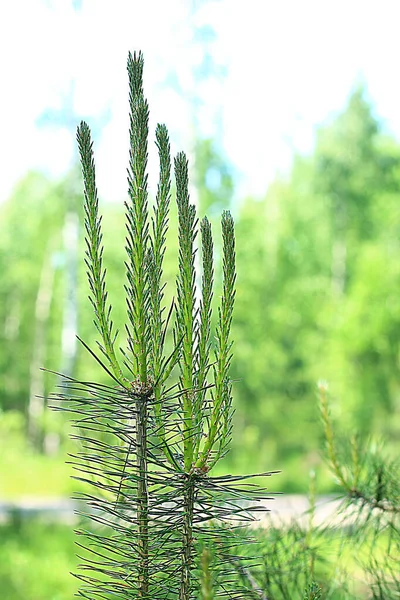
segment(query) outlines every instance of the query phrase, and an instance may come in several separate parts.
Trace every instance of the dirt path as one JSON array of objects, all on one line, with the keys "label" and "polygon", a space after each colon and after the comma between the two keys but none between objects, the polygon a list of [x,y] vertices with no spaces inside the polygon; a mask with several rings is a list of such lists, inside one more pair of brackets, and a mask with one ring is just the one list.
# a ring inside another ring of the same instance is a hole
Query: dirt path
[{"label": "dirt path", "polygon": [[[61,522],[72,523],[77,519],[74,512],[78,507],[78,502],[63,498],[48,498],[24,497],[14,501],[0,501],[0,522],[4,522],[14,515],[22,519],[37,516]],[[278,495],[264,503],[268,511],[258,513],[261,526],[268,526],[272,521],[272,525],[287,524],[294,520],[300,525],[306,526],[309,520],[308,512],[310,507],[308,497],[301,495],[290,494],[286,495]],[[316,506],[314,520],[314,525],[327,524],[335,519],[340,501],[334,496],[319,496],[316,501]]]}]

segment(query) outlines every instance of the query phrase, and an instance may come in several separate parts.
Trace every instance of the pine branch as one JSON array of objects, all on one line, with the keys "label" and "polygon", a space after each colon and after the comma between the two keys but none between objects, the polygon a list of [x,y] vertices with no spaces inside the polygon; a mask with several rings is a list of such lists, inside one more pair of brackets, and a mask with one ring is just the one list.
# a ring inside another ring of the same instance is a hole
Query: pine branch
[{"label": "pine branch", "polygon": [[197,434],[196,445],[194,456],[197,457],[199,451],[201,439],[202,429],[205,413],[205,408],[204,404],[207,384],[207,378],[210,367],[210,357],[211,345],[210,341],[211,329],[213,286],[214,273],[213,260],[213,242],[210,222],[205,216],[201,222],[200,228],[201,232],[202,260],[202,288],[199,325],[198,344],[196,351],[196,362],[197,372],[196,381],[197,395],[194,413],[196,415],[195,430]]},{"label": "pine branch", "polygon": [[77,130],[77,139],[81,162],[84,186],[84,202],[86,238],[86,256],[85,261],[87,268],[87,274],[90,290],[89,298],[94,310],[94,323],[103,341],[103,345],[99,344],[100,349],[106,358],[113,373],[122,386],[129,384],[123,374],[115,354],[114,346],[118,331],[113,334],[113,323],[111,319],[111,305],[107,304],[108,293],[106,289],[106,271],[103,267],[103,251],[101,225],[101,218],[98,212],[98,197],[95,174],[95,167],[93,153],[93,146],[89,126],[83,120]]},{"label": "pine branch", "polygon": [[323,423],[329,461],[333,472],[343,487],[347,487],[347,483],[338,458],[335,446],[334,434],[331,420],[329,412],[327,393],[327,384],[321,380],[318,385],[321,415]]},{"label": "pine branch", "polygon": [[[232,343],[230,335],[235,295],[235,284],[236,278],[234,224],[231,214],[224,210],[222,218],[223,254],[223,292],[220,306],[218,312],[218,322],[216,334],[217,348],[215,352],[216,364],[214,368],[214,388],[212,392],[213,404],[208,435],[202,452],[196,463],[196,467],[202,469],[207,466],[210,470],[222,456],[229,441],[232,415],[231,406],[232,397],[231,393],[232,387],[229,377],[229,373],[232,356]],[[213,458],[210,456],[216,442],[218,442],[218,448]]]},{"label": "pine branch", "polygon": [[[394,574],[393,565],[398,563],[400,548],[400,526],[399,522],[400,508],[398,500],[400,496],[400,471],[398,459],[392,460],[387,457],[380,448],[365,442],[363,448],[353,435],[350,442],[337,443],[329,411],[326,384],[319,384],[320,404],[325,433],[329,463],[343,490],[343,499],[337,513],[342,516],[345,524],[351,518],[352,532],[351,542],[361,568],[370,575],[372,597],[382,599],[397,597],[395,589],[399,590],[399,580]],[[342,450],[339,456],[337,446]]]},{"label": "pine branch", "polygon": [[133,56],[129,53],[127,66],[128,70],[130,89],[130,153],[128,177],[128,190],[130,202],[126,204],[127,212],[127,241],[126,250],[128,255],[127,268],[128,285],[126,289],[127,294],[128,314],[133,337],[131,341],[131,346],[138,378],[143,384],[147,382],[148,373],[149,337],[149,326],[147,314],[147,308],[149,301],[149,289],[147,261],[147,253],[149,245],[147,174],[148,153],[147,149],[149,112],[147,102],[143,96],[142,82],[143,64],[143,57],[141,53]]},{"label": "pine branch", "polygon": [[211,568],[211,554],[209,550],[205,547],[204,547],[201,554],[201,566],[200,583],[201,587],[200,591],[201,593],[201,600],[214,600],[213,586]]},{"label": "pine branch", "polygon": [[322,598],[322,591],[319,585],[315,583],[311,583],[308,587],[306,591],[305,590],[304,600],[321,600]]},{"label": "pine branch", "polygon": [[329,411],[327,388],[326,383],[318,383],[320,407],[324,428],[329,463],[332,470],[348,497],[352,501],[360,501],[362,505],[371,511],[378,510],[384,513],[400,514],[400,507],[396,495],[400,490],[398,486],[398,478],[396,474],[399,465],[383,458],[369,456],[368,451],[363,450],[363,460],[361,460],[360,451],[354,436],[350,442],[351,460],[350,465],[346,465],[340,460],[336,450],[334,429]]},{"label": "pine branch", "polygon": [[175,340],[182,339],[182,348],[180,361],[181,379],[181,387],[186,391],[183,396],[183,435],[185,472],[189,473],[192,467],[194,454],[194,340],[195,333],[194,320],[195,296],[195,276],[194,259],[195,255],[194,244],[197,232],[197,224],[194,206],[189,203],[188,180],[188,162],[185,155],[182,151],[175,159],[176,197],[178,209],[179,231],[179,249],[177,287],[177,315]]},{"label": "pine branch", "polygon": [[166,330],[162,330],[169,324],[164,322],[163,317],[164,309],[162,305],[164,294],[164,288],[162,284],[163,263],[165,251],[166,235],[168,227],[171,183],[171,166],[169,136],[165,125],[158,125],[156,131],[156,142],[159,154],[160,172],[154,215],[152,219],[152,238],[148,256],[150,295],[150,336],[151,370],[154,383],[155,408],[158,424],[162,431],[161,398],[163,386],[162,377],[164,364],[163,359],[163,354]]}]

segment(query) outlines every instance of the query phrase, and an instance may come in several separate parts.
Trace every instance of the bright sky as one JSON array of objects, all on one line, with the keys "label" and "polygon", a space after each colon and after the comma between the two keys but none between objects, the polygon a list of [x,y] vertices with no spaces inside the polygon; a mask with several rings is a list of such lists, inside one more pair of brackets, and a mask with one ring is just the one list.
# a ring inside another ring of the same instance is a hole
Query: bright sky
[{"label": "bright sky", "polygon": [[304,152],[311,150],[316,126],[342,108],[353,85],[361,76],[367,83],[369,94],[386,128],[400,139],[400,86],[398,73],[400,0],[112,0],[14,0],[0,4],[0,59],[1,63],[0,128],[1,175],[0,180],[0,201],[5,199],[18,179],[33,167],[58,177],[70,167],[75,151],[74,132],[76,124],[83,116],[95,130],[98,182],[101,197],[120,200],[126,195],[127,136],[128,122],[126,62],[128,50],[142,49],[145,56],[145,91],[150,104],[152,131],[157,121],[166,122],[172,136],[173,150],[190,149],[195,131],[215,137],[236,170],[239,194],[263,195],[276,172],[287,169],[294,149]]}]

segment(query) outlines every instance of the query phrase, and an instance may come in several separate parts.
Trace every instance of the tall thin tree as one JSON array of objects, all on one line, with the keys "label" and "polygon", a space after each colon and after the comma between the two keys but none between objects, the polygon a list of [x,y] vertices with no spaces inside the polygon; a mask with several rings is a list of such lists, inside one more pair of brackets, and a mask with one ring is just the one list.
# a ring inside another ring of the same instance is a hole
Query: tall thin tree
[{"label": "tall thin tree", "polygon": [[[232,517],[242,524],[253,518],[244,501],[265,498],[265,491],[234,476],[213,477],[211,471],[228,449],[232,428],[232,385],[229,373],[232,356],[231,327],[235,295],[235,244],[233,219],[227,210],[222,216],[223,289],[218,314],[214,349],[211,334],[214,275],[211,225],[205,217],[200,224],[202,268],[201,300],[198,308],[195,300],[197,216],[189,197],[188,162],[184,153],[179,152],[174,161],[178,215],[179,249],[176,300],[167,311],[164,302],[163,264],[168,226],[171,189],[171,164],[168,132],[164,125],[157,125],[156,138],[160,164],[159,182],[153,212],[149,211],[147,170],[149,109],[143,93],[143,55],[139,53],[128,56],[130,120],[130,147],[126,212],[126,258],[127,281],[125,288],[127,305],[126,348],[118,348],[106,283],[106,271],[103,265],[102,233],[91,136],[88,124],[81,122],[77,135],[84,182],[87,273],[95,325],[100,337],[98,354],[80,340],[109,376],[110,385],[65,378],[64,388],[54,397],[63,399],[75,415],[76,439],[81,447],[72,458],[79,477],[95,491],[80,496],[86,507],[81,516],[92,521],[91,527],[83,526],[79,534],[85,538],[82,572],[77,575],[83,582],[79,595],[86,598],[99,598],[187,600],[197,598],[200,591],[200,541],[214,549],[216,580],[220,577],[221,594],[230,598],[252,596],[252,590],[232,582],[226,550],[235,540]],[[173,331],[173,348],[169,354],[164,350],[169,329]]]}]

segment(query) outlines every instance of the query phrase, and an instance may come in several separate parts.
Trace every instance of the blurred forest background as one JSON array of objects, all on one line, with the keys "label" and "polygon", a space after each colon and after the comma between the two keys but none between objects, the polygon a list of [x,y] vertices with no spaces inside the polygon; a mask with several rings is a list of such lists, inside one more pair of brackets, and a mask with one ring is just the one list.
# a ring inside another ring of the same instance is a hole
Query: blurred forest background
[{"label": "blurred forest background", "polygon": [[[400,431],[400,124],[395,76],[399,51],[398,4],[392,0],[322,3],[317,0],[291,1],[178,0],[117,3],[93,0],[16,0],[0,5],[3,89],[0,112],[3,153],[0,195],[0,597],[9,600],[66,600],[76,592],[77,583],[69,574],[76,569],[73,524],[29,518],[14,507],[70,497],[80,487],[66,462],[73,447],[69,437],[71,425],[66,416],[49,408],[49,398],[61,380],[41,367],[89,381],[104,378],[102,370],[76,339],[76,333],[93,349],[97,347],[86,278],[82,183],[72,140],[78,123],[84,116],[93,132],[103,224],[105,255],[113,318],[124,346],[124,199],[126,184],[128,111],[125,63],[128,49],[145,51],[145,82],[150,108],[150,140],[159,119],[170,129],[173,152],[187,150],[192,168],[192,194],[200,216],[207,214],[213,224],[217,262],[219,257],[219,216],[228,207],[235,217],[237,242],[237,299],[233,325],[234,351],[233,365],[235,414],[232,450],[220,465],[220,472],[243,473],[282,470],[266,482],[270,490],[308,494],[311,472],[316,472],[316,493],[334,493],[339,490],[321,455],[325,444],[318,406],[317,381],[329,382],[331,411],[338,439],[358,434],[368,440],[361,446],[374,450],[382,440],[388,456],[397,456]],[[336,565],[331,555],[334,545],[350,573],[349,581],[366,579],[356,560],[345,553],[335,533],[321,542],[323,582],[335,582]],[[177,226],[173,199],[166,263],[166,301],[174,295],[177,251]],[[294,538],[276,529],[276,541],[266,535],[264,542],[269,552],[285,544],[302,558],[305,546],[314,553],[311,529]],[[153,175],[154,144],[150,141],[150,183]],[[330,600],[348,600],[349,595],[332,595]]]},{"label": "blurred forest background", "polygon": [[[309,470],[319,471],[319,490],[333,490],[319,454],[323,443],[316,397],[316,382],[321,379],[328,380],[333,398],[331,408],[343,434],[352,432],[383,439],[390,450],[400,434],[400,260],[400,144],[382,132],[362,85],[354,87],[345,110],[319,129],[313,154],[295,157],[290,174],[275,179],[262,200],[246,197],[233,202],[233,181],[230,167],[209,139],[196,142],[194,171],[200,216],[206,213],[217,221],[222,209],[231,208],[236,219],[238,280],[234,331],[235,427],[231,452],[222,464],[223,472],[244,473],[280,469],[283,473],[274,479],[272,489],[288,492],[307,492]],[[2,440],[0,498],[5,499],[28,495],[68,495],[75,486],[64,463],[71,444],[68,439],[70,426],[65,417],[48,409],[48,399],[60,379],[39,369],[43,367],[85,380],[103,378],[103,372],[75,338],[76,332],[94,349],[96,334],[91,315],[84,263],[84,235],[80,171],[78,165],[57,184],[36,172],[28,173],[0,209],[0,434]],[[123,345],[124,303],[124,230],[123,205],[102,203],[105,254],[114,322],[118,325]],[[176,255],[176,224],[173,214],[166,261],[167,298],[174,294]]]}]

